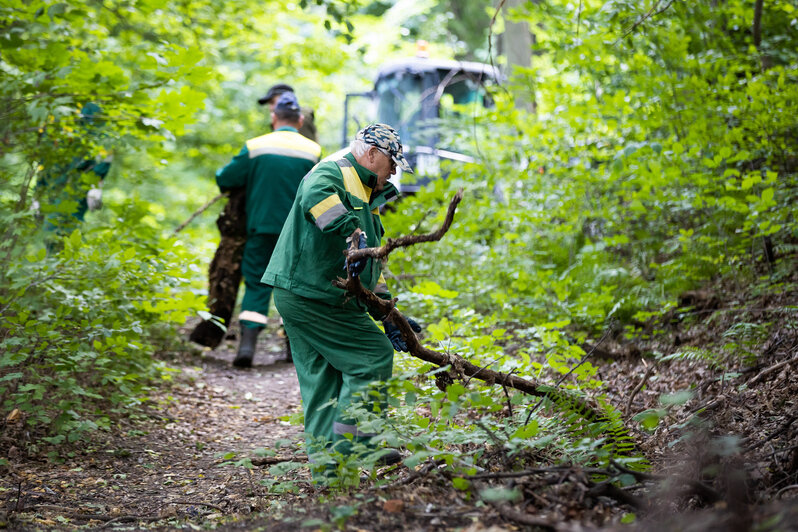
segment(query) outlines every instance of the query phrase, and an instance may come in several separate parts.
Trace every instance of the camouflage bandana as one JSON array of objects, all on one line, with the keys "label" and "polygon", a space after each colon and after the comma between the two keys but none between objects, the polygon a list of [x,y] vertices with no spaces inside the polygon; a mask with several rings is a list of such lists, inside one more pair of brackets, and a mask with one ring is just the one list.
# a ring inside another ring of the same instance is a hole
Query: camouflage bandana
[{"label": "camouflage bandana", "polygon": [[398,167],[404,172],[413,173],[413,171],[403,155],[401,141],[398,134],[395,129],[388,125],[379,123],[375,123],[365,127],[357,133],[355,139],[360,140],[387,151]]}]

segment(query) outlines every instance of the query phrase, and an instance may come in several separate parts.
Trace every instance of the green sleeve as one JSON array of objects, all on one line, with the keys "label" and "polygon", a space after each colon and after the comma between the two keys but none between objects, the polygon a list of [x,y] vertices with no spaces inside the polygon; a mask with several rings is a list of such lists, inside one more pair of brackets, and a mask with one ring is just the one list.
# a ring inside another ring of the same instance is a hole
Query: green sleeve
[{"label": "green sleeve", "polygon": [[216,172],[216,181],[221,191],[225,191],[229,189],[246,186],[249,167],[249,152],[245,145],[239,154],[234,157],[227,165]]}]

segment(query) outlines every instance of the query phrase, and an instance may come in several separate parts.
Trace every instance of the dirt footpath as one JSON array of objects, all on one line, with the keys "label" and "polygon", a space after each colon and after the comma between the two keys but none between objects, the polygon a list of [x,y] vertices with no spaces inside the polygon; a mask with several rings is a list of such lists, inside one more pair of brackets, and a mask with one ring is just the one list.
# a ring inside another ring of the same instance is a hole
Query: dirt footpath
[{"label": "dirt footpath", "polygon": [[[22,457],[12,465],[11,474],[0,480],[0,496],[7,501],[0,522],[15,530],[95,528],[134,528],[185,526],[187,520],[198,525],[209,519],[236,514],[245,515],[265,507],[268,494],[259,481],[268,475],[268,467],[245,468],[234,463],[245,458],[256,458],[255,449],[272,449],[278,440],[300,441],[301,426],[280,419],[300,412],[300,395],[293,364],[284,361],[284,340],[272,325],[260,338],[254,367],[248,371],[231,368],[238,341],[227,340],[215,350],[199,351],[167,362],[176,370],[172,389],[161,392],[147,408],[147,416],[132,416],[121,420],[117,437],[99,438],[61,464],[28,461]],[[297,448],[281,449],[280,455],[288,454]]]}]

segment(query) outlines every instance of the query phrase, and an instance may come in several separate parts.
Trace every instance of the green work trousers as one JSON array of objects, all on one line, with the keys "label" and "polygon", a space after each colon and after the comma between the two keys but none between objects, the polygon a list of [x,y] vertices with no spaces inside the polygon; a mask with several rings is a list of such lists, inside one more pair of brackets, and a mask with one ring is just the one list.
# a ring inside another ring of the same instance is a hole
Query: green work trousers
[{"label": "green work trousers", "polygon": [[[394,349],[390,341],[364,310],[337,307],[299,296],[280,288],[274,288],[274,304],[283,319],[285,329],[291,344],[293,359],[297,374],[304,408],[305,431],[308,436],[308,454],[321,449],[317,445],[333,445],[336,450],[346,454],[350,452],[350,438],[366,443],[372,435],[358,431],[355,421],[346,417],[344,411],[353,400],[353,394],[363,389],[371,382],[389,379],[392,373]],[[363,406],[375,411],[384,412],[387,404],[383,393],[381,398],[370,397]],[[336,406],[324,406],[332,400],[337,400]]]},{"label": "green work trousers", "polygon": [[245,284],[245,290],[241,306],[242,312],[247,311],[256,313],[262,317],[263,323],[241,319],[241,326],[249,328],[264,328],[269,309],[269,305],[272,293],[272,287],[261,283],[260,281],[273,253],[279,234],[252,234],[247,236],[242,262],[242,272]]}]

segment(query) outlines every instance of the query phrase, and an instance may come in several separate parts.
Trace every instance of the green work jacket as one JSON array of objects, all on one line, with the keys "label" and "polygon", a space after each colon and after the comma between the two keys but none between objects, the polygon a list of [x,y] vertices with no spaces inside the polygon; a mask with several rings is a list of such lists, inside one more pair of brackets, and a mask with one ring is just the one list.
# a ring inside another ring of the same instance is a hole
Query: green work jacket
[{"label": "green work jacket", "polygon": [[[367,234],[367,247],[379,247],[384,232],[379,213],[380,206],[398,197],[397,189],[388,182],[380,193],[372,191],[378,179],[375,174],[357,163],[352,153],[348,153],[339,161],[323,161],[302,181],[293,205],[261,282],[276,287],[282,288],[302,297],[321,301],[336,306],[355,306],[363,308],[356,300],[346,297],[345,291],[332,285],[333,279],[347,277],[344,268],[344,252],[348,245],[346,240],[358,227]],[[383,298],[391,298],[382,275],[382,261],[369,259],[365,269],[360,275],[361,284]]]},{"label": "green work jacket", "polygon": [[293,127],[282,127],[274,132],[248,140],[240,153],[233,158],[231,162],[216,173],[216,182],[222,191],[240,187],[246,187],[247,234],[279,234],[293,202],[298,187],[302,179],[319,160],[321,148],[317,143],[302,136]]}]

